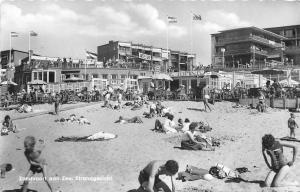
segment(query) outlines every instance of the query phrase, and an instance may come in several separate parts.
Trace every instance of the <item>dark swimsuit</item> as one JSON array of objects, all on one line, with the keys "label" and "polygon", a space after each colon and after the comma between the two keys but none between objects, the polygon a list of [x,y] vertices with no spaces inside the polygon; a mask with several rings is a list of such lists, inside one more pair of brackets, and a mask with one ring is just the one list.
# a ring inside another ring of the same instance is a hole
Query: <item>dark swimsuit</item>
[{"label": "dark swimsuit", "polygon": [[271,149],[267,150],[267,154],[271,157],[272,166],[272,170],[277,173],[278,172],[279,172],[281,168],[287,164],[284,158],[283,153],[283,148],[281,144],[277,141],[276,141]]},{"label": "dark swimsuit", "polygon": [[[140,173],[138,179],[141,186],[143,183],[144,182],[149,181],[149,177],[150,177],[148,173],[144,170],[140,171]],[[154,185],[155,185],[161,182],[161,181],[158,174],[156,176],[155,174],[155,178]]]}]

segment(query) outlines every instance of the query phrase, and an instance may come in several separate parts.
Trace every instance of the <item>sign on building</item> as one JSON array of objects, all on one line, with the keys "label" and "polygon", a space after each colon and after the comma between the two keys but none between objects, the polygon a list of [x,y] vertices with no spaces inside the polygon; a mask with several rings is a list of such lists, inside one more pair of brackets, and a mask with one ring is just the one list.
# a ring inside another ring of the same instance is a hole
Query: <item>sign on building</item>
[{"label": "sign on building", "polygon": [[146,60],[151,60],[151,55],[143,54],[144,53],[139,53],[139,58]]}]

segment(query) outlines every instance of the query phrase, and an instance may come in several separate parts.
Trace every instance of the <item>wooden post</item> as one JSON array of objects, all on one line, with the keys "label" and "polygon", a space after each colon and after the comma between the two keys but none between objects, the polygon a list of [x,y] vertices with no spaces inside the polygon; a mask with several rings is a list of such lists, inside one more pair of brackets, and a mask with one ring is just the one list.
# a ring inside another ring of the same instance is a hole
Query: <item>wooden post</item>
[{"label": "wooden post", "polygon": [[296,109],[300,108],[299,107],[299,103],[297,95],[295,98],[296,98]]},{"label": "wooden post", "polygon": [[283,96],[283,108],[286,109],[286,98],[287,97]]},{"label": "wooden post", "polygon": [[254,96],[252,96],[252,107],[254,107]]}]

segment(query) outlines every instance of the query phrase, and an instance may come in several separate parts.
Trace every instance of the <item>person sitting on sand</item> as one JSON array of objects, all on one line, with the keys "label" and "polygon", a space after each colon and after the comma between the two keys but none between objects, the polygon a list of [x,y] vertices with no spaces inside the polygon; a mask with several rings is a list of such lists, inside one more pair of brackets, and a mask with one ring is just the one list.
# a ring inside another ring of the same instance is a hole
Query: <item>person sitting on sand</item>
[{"label": "person sitting on sand", "polygon": [[181,130],[183,132],[185,132],[189,130],[189,125],[191,124],[189,119],[187,118],[186,118],[183,124],[183,126]]},{"label": "person sitting on sand", "polygon": [[[178,171],[179,167],[177,162],[173,160],[169,160],[166,162],[155,160],[156,161],[151,161],[140,173],[138,178],[140,185],[139,189],[136,191],[141,192],[161,192],[159,191],[168,192],[175,192],[175,187],[173,181],[173,177]],[[166,175],[171,177],[172,190],[168,187],[166,183],[162,181],[159,177],[161,175]]]},{"label": "person sitting on sand", "polygon": [[182,137],[181,146],[181,148],[185,149],[194,150],[198,150],[213,151],[214,149],[212,146],[212,145],[205,141],[201,141],[201,142],[197,140],[197,138],[195,134],[195,130],[199,125],[198,123],[194,122],[189,125],[189,130],[184,133]]},{"label": "person sitting on sand", "polygon": [[295,128],[299,128],[299,127],[296,121],[295,120],[295,116],[293,112],[292,114],[291,112],[290,117],[288,120],[288,126],[290,129],[290,136],[291,138],[295,138]]},{"label": "person sitting on sand", "polygon": [[[283,180],[289,172],[291,167],[294,163],[296,159],[297,154],[297,150],[296,146],[288,144],[285,144],[281,143],[274,138],[272,134],[267,134],[262,137],[262,151],[265,162],[270,169],[271,169],[267,176],[265,180],[265,183],[267,187],[277,187],[292,186],[299,185],[299,183],[297,182],[289,182],[285,181],[285,183]],[[292,148],[293,150],[293,157],[292,161],[287,162],[283,153],[283,147]],[[268,161],[266,154],[268,154],[269,155],[271,160],[271,165]]]},{"label": "person sitting on sand", "polygon": [[23,192],[27,192],[28,184],[29,184],[29,180],[34,174],[38,173],[42,173],[43,175],[44,180],[46,183],[51,192],[52,192],[52,188],[50,184],[49,183],[48,178],[46,174],[46,162],[44,158],[41,158],[42,149],[44,148],[44,142],[43,140],[39,140],[39,144],[37,147],[35,137],[31,136],[27,136],[24,141],[24,146],[25,150],[24,154],[30,165],[30,167],[27,173],[26,174],[24,182],[21,191]]},{"label": "person sitting on sand", "polygon": [[8,172],[12,170],[12,165],[8,163],[4,163],[6,164],[1,164],[0,167],[1,174],[1,178],[5,178],[6,171],[7,172]]},{"label": "person sitting on sand", "polygon": [[163,125],[163,129],[165,133],[177,133],[176,127],[176,123],[173,121],[174,117],[174,115],[170,114],[169,114],[165,117],[167,117],[165,120],[164,124]]},{"label": "person sitting on sand", "polygon": [[160,101],[157,101],[156,106],[156,112],[158,116],[162,116],[162,111],[164,107],[162,105]]},{"label": "person sitting on sand", "polygon": [[9,115],[6,115],[2,124],[1,135],[8,135],[9,132],[11,132],[15,133],[16,131],[16,127],[13,123]]},{"label": "person sitting on sand", "polygon": [[125,118],[121,116],[118,118],[120,119],[115,122],[116,123],[124,124],[129,123],[143,123],[142,119],[140,117],[136,116],[132,118]]},{"label": "person sitting on sand", "polygon": [[80,125],[81,124],[90,124],[88,125],[92,124],[88,121],[88,119],[83,116],[82,116],[78,119]]}]

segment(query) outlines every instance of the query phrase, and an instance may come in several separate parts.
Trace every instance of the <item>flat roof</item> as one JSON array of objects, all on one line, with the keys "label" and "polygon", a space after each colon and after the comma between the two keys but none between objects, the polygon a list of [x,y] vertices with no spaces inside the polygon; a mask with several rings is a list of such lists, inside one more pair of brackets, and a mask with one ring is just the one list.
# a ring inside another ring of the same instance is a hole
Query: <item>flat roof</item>
[{"label": "flat roof", "polygon": [[265,30],[272,29],[277,29],[290,28],[300,28],[300,25],[288,25],[286,26],[272,27],[264,28]]},{"label": "flat roof", "polygon": [[264,29],[259,28],[254,26],[250,26],[250,27],[237,28],[225,30],[220,31],[221,33],[224,32],[236,31],[241,30],[251,29],[254,30],[270,35],[276,37],[280,39],[286,39],[284,40],[289,39],[285,37],[272,32]]}]

